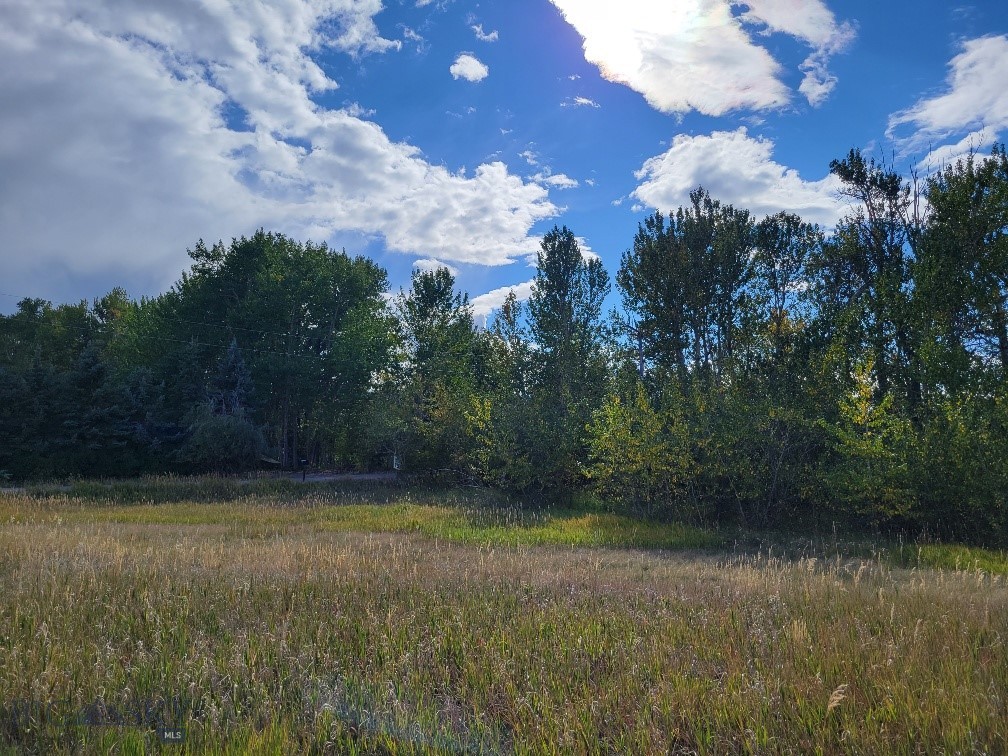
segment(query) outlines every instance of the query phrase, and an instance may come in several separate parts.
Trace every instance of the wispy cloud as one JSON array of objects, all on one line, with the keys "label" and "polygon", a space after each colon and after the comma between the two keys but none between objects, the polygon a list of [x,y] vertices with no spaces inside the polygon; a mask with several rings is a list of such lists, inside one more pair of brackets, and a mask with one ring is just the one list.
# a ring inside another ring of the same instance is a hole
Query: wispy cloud
[{"label": "wispy cloud", "polygon": [[819,0],[806,0],[798,5],[792,0],[745,0],[737,4],[749,7],[741,18],[746,22],[758,27],[763,25],[765,33],[778,32],[792,36],[807,43],[813,50],[799,67],[805,75],[798,91],[815,107],[825,101],[838,81],[828,68],[829,59],[847,48],[856,36],[854,25],[848,22],[838,23],[833,13]]},{"label": "wispy cloud", "polygon": [[563,173],[553,173],[550,169],[546,168],[530,178],[530,180],[558,189],[570,189],[579,187],[579,182]]},{"label": "wispy cloud", "polygon": [[474,24],[470,27],[478,39],[479,40],[485,42],[496,42],[498,39],[498,31],[494,30],[489,32],[484,31],[482,24]]},{"label": "wispy cloud", "polygon": [[560,104],[565,107],[571,106],[576,107],[588,107],[596,109],[601,107],[597,102],[589,98],[581,96],[576,96],[576,97],[568,99]]},{"label": "wispy cloud", "polygon": [[918,150],[937,141],[970,139],[971,135],[963,132],[971,132],[974,137],[985,135],[995,138],[998,132],[1008,127],[1008,87],[1004,86],[1008,78],[1008,35],[982,37],[964,42],[961,52],[950,60],[945,92],[919,100],[912,106],[889,117],[887,135],[901,144],[905,152]]},{"label": "wispy cloud", "polygon": [[518,154],[530,165],[534,167],[539,165],[539,154],[529,148]]},{"label": "wispy cloud", "polygon": [[408,41],[413,43],[417,52],[422,54],[427,51],[428,47],[426,39],[417,32],[408,26],[403,26],[403,38]]},{"label": "wispy cloud", "polygon": [[376,110],[372,108],[365,108],[356,102],[352,102],[344,106],[345,112],[355,118],[360,118],[364,119],[373,117],[376,113]]}]

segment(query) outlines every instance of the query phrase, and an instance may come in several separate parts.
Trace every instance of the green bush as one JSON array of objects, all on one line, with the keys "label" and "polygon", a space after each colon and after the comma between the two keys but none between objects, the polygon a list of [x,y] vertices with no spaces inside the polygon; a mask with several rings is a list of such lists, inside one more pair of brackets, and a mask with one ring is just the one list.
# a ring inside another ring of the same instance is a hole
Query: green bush
[{"label": "green bush", "polygon": [[192,412],[189,427],[190,434],[180,452],[180,459],[188,463],[195,469],[207,472],[238,472],[251,469],[256,466],[265,447],[262,432],[241,412],[233,414],[214,414],[209,407],[201,406]]}]

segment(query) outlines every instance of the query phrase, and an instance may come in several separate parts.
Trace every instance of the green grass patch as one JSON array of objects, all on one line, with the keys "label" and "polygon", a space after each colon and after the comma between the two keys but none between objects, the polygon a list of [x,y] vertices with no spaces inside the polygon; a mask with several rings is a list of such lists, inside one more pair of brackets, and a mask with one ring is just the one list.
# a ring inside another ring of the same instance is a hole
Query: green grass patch
[{"label": "green grass patch", "polygon": [[893,548],[888,551],[889,560],[895,565],[905,567],[918,567],[947,570],[974,572],[980,571],[995,575],[1008,575],[1008,551],[988,549],[957,544],[922,544]]},{"label": "green grass patch", "polygon": [[323,532],[398,533],[419,533],[429,537],[464,544],[515,546],[559,546],[662,549],[717,549],[727,545],[724,535],[681,524],[659,524],[621,515],[571,511],[537,512],[496,508],[461,508],[409,503],[330,505],[322,498],[300,499],[297,506],[278,505],[270,497],[250,496],[227,503],[176,502],[178,503],[115,505],[106,500],[99,506],[67,496],[48,501],[44,506],[8,514],[8,520],[77,523],[92,522],[188,526],[221,526],[243,536],[281,532],[294,528],[308,528]]}]

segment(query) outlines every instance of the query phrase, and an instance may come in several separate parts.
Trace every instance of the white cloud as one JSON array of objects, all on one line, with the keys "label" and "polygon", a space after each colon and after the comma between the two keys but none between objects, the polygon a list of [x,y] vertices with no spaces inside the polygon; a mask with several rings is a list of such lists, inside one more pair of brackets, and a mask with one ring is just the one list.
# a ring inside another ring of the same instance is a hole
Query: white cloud
[{"label": "white cloud", "polygon": [[933,170],[940,170],[945,166],[953,164],[961,158],[966,158],[971,154],[975,155],[987,153],[997,138],[988,129],[980,129],[968,133],[960,140],[933,149],[917,164],[917,168],[927,173]]},{"label": "white cloud", "polygon": [[752,212],[757,217],[785,210],[796,213],[808,221],[831,227],[844,212],[845,206],[838,195],[839,183],[831,174],[820,180],[810,181],[801,178],[796,171],[772,160],[773,143],[767,139],[750,137],[743,126],[735,131],[716,131],[708,136],[677,135],[667,152],[647,160],[635,175],[641,183],[631,195],[648,207],[668,211],[689,204],[689,192],[702,184],[714,198]]},{"label": "white cloud", "polygon": [[560,173],[551,175],[544,180],[550,186],[562,189],[567,189],[579,187],[578,181],[562,173]]},{"label": "white cloud", "polygon": [[[793,0],[681,0],[658,3],[648,0],[627,0],[618,4],[603,0],[551,0],[582,36],[586,60],[598,66],[603,76],[640,92],[655,109],[668,113],[682,113],[693,110],[715,117],[736,109],[762,110],[780,108],[790,103],[791,92],[781,79],[783,69],[765,48],[754,42],[749,31],[753,26],[794,36],[813,47],[813,52],[801,66],[806,75],[800,89],[813,105],[820,104],[836,82],[825,67],[829,56],[843,49],[853,36],[852,26],[839,24],[820,0],[797,3]],[[735,5],[749,9],[739,16],[732,12]]]},{"label": "white cloud", "polygon": [[[893,114],[889,120],[887,135],[899,141],[906,150],[918,149],[934,141],[953,139],[966,131],[977,131],[988,129],[994,134],[1008,126],[1008,88],[1004,85],[1008,78],[1008,35],[982,37],[965,42],[961,52],[950,61],[945,91],[932,97],[921,99],[911,107]],[[902,134],[903,127],[909,128],[909,134]]]},{"label": "white cloud", "polygon": [[471,82],[480,82],[488,76],[489,72],[488,67],[471,54],[467,53],[461,53],[449,69],[454,79],[463,78]]},{"label": "white cloud", "polygon": [[470,300],[473,310],[474,317],[486,318],[494,311],[500,308],[510,292],[514,290],[516,298],[520,301],[526,301],[530,298],[534,281],[530,280],[513,286],[505,286],[475,297]]},{"label": "white cloud", "polygon": [[478,39],[485,42],[496,42],[499,36],[497,31],[485,32],[483,28],[482,24],[475,24],[470,27]]},{"label": "white cloud", "polygon": [[597,109],[601,107],[595,100],[581,96],[577,96],[571,99],[565,100],[561,105],[565,107],[572,105],[575,107],[589,107]]},{"label": "white cloud", "polygon": [[123,282],[135,293],[154,293],[173,281],[188,263],[184,250],[201,237],[209,241],[253,232],[259,226],[341,245],[347,239],[379,238],[393,251],[497,266],[527,255],[538,246],[528,233],[533,224],[557,213],[544,187],[524,181],[495,160],[465,174],[427,163],[415,146],[393,141],[354,103],[335,111],[317,105],[312,96],[338,87],[312,59],[312,52],[331,45],[354,56],[393,48],[373,24],[381,0],[289,0],[282,4],[159,1],[141,4],[120,0],[8,0],[0,9],[0,176],[0,280],[18,293],[68,297],[67,281],[75,281],[74,298]]},{"label": "white cloud", "polygon": [[[583,260],[588,261],[600,259],[600,257],[591,247],[586,237],[580,236],[574,236]],[[529,268],[536,268],[538,264],[538,255],[541,250],[541,241],[535,252],[529,254],[526,258]]]},{"label": "white cloud", "polygon": [[350,115],[356,118],[371,118],[376,114],[376,110],[372,108],[365,108],[358,103],[354,102],[345,105],[344,110]]},{"label": "white cloud", "polygon": [[732,4],[748,8],[742,14],[742,19],[750,23],[765,25],[767,31],[778,32],[794,36],[816,47],[826,46],[839,34],[845,37],[849,32],[849,25],[838,26],[833,13],[819,0],[802,0],[798,3],[793,0],[737,0]]},{"label": "white cloud", "polygon": [[744,0],[741,4],[749,7],[742,17],[748,23],[765,25],[765,31],[788,34],[809,44],[814,50],[799,67],[805,75],[798,91],[814,106],[821,104],[834,89],[838,79],[827,69],[830,57],[844,51],[855,38],[855,29],[849,22],[838,23],[832,12],[819,0],[804,0],[797,9],[794,0]]},{"label": "white cloud", "polygon": [[457,277],[460,271],[455,267],[436,259],[418,259],[413,262],[413,267],[421,271],[432,272],[437,270],[443,268],[449,271],[453,277]]},{"label": "white cloud", "polygon": [[537,183],[544,184],[559,189],[569,189],[579,187],[579,182],[563,173],[553,173],[548,169],[543,170],[530,178]]},{"label": "white cloud", "polygon": [[414,43],[417,53],[422,54],[426,52],[428,48],[427,41],[423,36],[413,29],[407,26],[403,26],[403,35],[404,39]]},{"label": "white cloud", "polygon": [[539,166],[539,155],[531,149],[527,149],[522,152],[518,155],[523,158],[530,166]]},{"label": "white cloud", "polygon": [[578,242],[579,248],[582,254],[582,258],[589,261],[600,259],[600,256],[592,250],[586,237],[577,236],[576,238]]}]

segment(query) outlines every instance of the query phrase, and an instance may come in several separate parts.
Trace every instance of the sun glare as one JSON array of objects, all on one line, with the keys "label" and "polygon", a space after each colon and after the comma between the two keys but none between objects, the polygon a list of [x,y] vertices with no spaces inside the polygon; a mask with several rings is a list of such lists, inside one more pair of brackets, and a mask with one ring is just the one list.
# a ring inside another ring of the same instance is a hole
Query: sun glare
[{"label": "sun glare", "polygon": [[706,4],[695,0],[672,3],[655,0],[633,0],[629,2],[613,3],[608,0],[552,0],[568,21],[583,36],[586,58],[600,67],[607,79],[626,82],[640,72],[645,65],[645,51],[656,47],[655,41],[664,37],[677,37],[695,34],[699,28],[716,23],[717,6],[705,9]]}]

